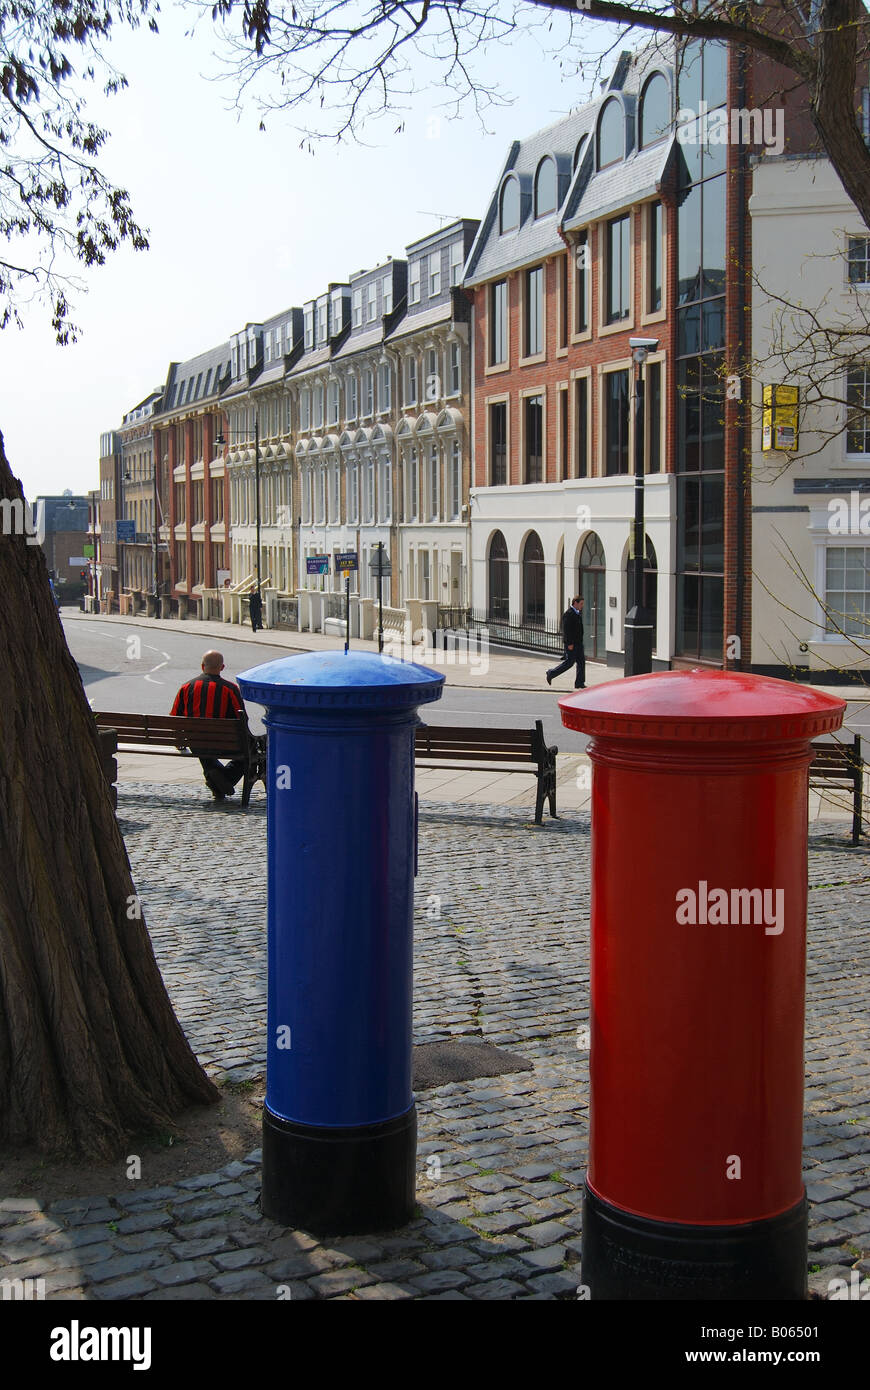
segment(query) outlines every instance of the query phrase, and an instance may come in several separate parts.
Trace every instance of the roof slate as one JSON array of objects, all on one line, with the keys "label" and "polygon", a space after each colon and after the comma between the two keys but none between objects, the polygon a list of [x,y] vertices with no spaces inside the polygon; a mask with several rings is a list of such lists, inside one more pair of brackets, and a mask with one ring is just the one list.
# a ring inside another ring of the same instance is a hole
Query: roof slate
[{"label": "roof slate", "polygon": [[[467,263],[464,284],[471,287],[564,250],[558,227],[581,225],[651,194],[662,179],[675,137],[639,153],[633,148],[637,99],[647,77],[654,69],[673,76],[673,43],[668,37],[658,36],[637,53],[620,55],[606,89],[561,120],[511,146]],[[594,168],[594,132],[602,105],[616,93],[626,111],[626,157],[619,164],[597,173]],[[561,203],[557,211],[536,220],[533,215],[533,182],[538,163],[547,153],[555,156],[559,170]],[[498,199],[507,172],[517,173],[521,187],[522,221],[517,233],[498,234]],[[582,137],[588,137],[576,168],[571,172],[575,149]]]}]

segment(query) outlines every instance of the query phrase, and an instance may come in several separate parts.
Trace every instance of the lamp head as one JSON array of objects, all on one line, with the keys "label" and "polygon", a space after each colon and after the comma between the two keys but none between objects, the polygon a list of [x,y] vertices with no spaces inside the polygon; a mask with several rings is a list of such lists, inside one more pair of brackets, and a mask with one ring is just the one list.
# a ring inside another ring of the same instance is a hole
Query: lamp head
[{"label": "lamp head", "polygon": [[632,350],[633,359],[637,365],[643,365],[647,358],[648,354],[657,351],[659,340],[654,338],[629,338],[629,345]]}]

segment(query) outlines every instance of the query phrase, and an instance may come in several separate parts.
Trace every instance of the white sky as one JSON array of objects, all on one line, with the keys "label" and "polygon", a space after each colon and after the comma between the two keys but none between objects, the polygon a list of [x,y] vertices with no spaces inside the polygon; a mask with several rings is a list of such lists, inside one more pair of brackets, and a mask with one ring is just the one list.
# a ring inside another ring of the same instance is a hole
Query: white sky
[{"label": "white sky", "polygon": [[[115,61],[129,79],[130,89],[89,109],[113,133],[102,162],[107,173],[130,192],[134,215],[150,232],[151,250],[138,253],[123,248],[87,275],[88,292],[75,299],[72,316],[82,330],[78,344],[57,348],[44,309],[32,307],[21,332],[11,327],[0,335],[0,424],[10,462],[28,497],[98,487],[99,436],[165,378],[169,360],[182,360],[218,344],[249,321],[258,321],[323,292],[328,283],[402,253],[405,245],[443,225],[429,213],[481,218],[511,142],[547,125],[588,97],[594,61],[608,31],[588,20],[574,30],[590,57],[587,77],[562,80],[557,61],[541,47],[566,42],[567,21],[554,15],[552,34],[523,32],[481,54],[478,69],[483,80],[495,83],[512,104],[486,112],[487,135],[469,109],[458,121],[444,119],[444,89],[418,92],[411,109],[362,134],[368,145],[322,146],[307,154],[286,117],[270,116],[265,133],[258,131],[259,113],[250,105],[241,118],[229,108],[230,89],[201,75],[215,72],[213,29],[207,25],[185,38],[186,16],[170,7],[161,14],[159,37],[142,30],[115,41]],[[431,83],[440,70],[431,63],[419,75]],[[405,132],[393,134],[401,118]]]}]

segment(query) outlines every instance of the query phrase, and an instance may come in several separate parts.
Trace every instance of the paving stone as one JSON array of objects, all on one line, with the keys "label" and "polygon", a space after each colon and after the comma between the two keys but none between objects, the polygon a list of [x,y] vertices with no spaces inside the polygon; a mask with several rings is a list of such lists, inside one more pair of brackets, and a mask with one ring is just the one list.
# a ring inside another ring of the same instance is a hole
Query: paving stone
[{"label": "paving stone", "polygon": [[553,1220],[521,1228],[517,1235],[540,1247],[550,1245],[556,1242],[563,1242],[571,1237],[572,1233],[570,1228]]},{"label": "paving stone", "polygon": [[521,1167],[517,1167],[512,1170],[515,1177],[520,1180],[548,1179],[553,1171],[553,1166],[549,1163],[544,1162],[542,1163],[533,1163],[525,1165]]},{"label": "paving stone", "polygon": [[437,1270],[426,1274],[414,1277],[410,1282],[414,1287],[425,1293],[435,1293],[458,1288],[470,1282],[470,1276],[465,1272],[458,1270]]},{"label": "paving stone", "polygon": [[377,1261],[383,1258],[383,1249],[380,1243],[374,1238],[348,1237],[332,1241],[326,1253],[331,1256],[338,1255],[343,1255],[357,1264],[366,1265],[371,1261]]},{"label": "paving stone", "polygon": [[113,1300],[125,1300],[141,1298],[157,1286],[152,1278],[146,1273],[108,1281],[93,1287],[92,1296],[98,1299]]},{"label": "paving stone", "polygon": [[271,1297],[276,1297],[276,1281],[269,1280],[260,1269],[245,1269],[218,1275],[209,1281],[211,1287],[221,1296],[233,1297],[250,1294],[255,1291],[269,1291]]},{"label": "paving stone", "polygon": [[479,1254],[468,1246],[462,1245],[452,1245],[435,1250],[420,1252],[419,1259],[425,1267],[433,1270],[444,1269],[463,1268],[478,1263],[480,1258]]},{"label": "paving stone", "polygon": [[227,1237],[230,1232],[230,1224],[226,1218],[211,1218],[187,1224],[178,1223],[175,1234],[182,1240],[198,1241],[209,1237],[222,1235]]},{"label": "paving stone", "polygon": [[538,1269],[552,1269],[560,1267],[566,1260],[566,1247],[560,1243],[541,1248],[525,1251],[519,1258]]},{"label": "paving stone", "polygon": [[107,1226],[112,1222],[120,1224],[122,1218],[120,1212],[115,1208],[105,1205],[101,1207],[94,1207],[82,1210],[71,1211],[67,1214],[66,1219],[70,1227],[81,1227],[96,1224]]},{"label": "paving stone", "polygon": [[27,1261],[16,1263],[14,1267],[14,1277],[22,1279],[44,1277],[56,1270],[65,1269],[75,1269],[81,1275],[81,1270],[93,1264],[111,1257],[113,1253],[113,1247],[105,1242],[80,1249],[60,1252],[54,1251]]},{"label": "paving stone", "polygon": [[353,1267],[330,1271],[316,1276],[307,1281],[309,1286],[320,1296],[327,1297],[350,1292],[354,1290],[376,1282],[373,1275],[359,1268]]},{"label": "paving stone", "polygon": [[489,1195],[498,1194],[510,1188],[515,1188],[519,1185],[516,1179],[502,1176],[496,1173],[468,1179],[468,1186],[479,1192]]},{"label": "paving stone", "polygon": [[62,1249],[79,1249],[101,1243],[106,1240],[106,1232],[100,1225],[63,1231],[48,1240],[45,1247],[47,1250]]},{"label": "paving stone", "polygon": [[487,1282],[493,1279],[508,1278],[512,1276],[522,1279],[529,1278],[532,1272],[520,1259],[512,1257],[495,1257],[490,1260],[483,1260],[465,1266],[466,1270],[476,1282]]},{"label": "paving stone", "polygon": [[163,1287],[144,1296],[146,1301],[200,1301],[215,1300],[220,1296],[206,1284],[198,1283],[187,1283],[182,1286],[176,1287]]},{"label": "paving stone", "polygon": [[425,1258],[425,1262],[407,1257],[398,1257],[390,1260],[366,1264],[369,1273],[379,1280],[386,1281],[404,1280],[416,1275],[425,1273],[427,1268],[438,1267],[429,1264],[429,1252],[420,1252]]},{"label": "paving stone", "polygon": [[356,1289],[354,1295],[357,1299],[371,1301],[402,1300],[412,1298],[416,1295],[416,1290],[409,1289],[396,1284],[388,1283],[380,1283]]},{"label": "paving stone", "polygon": [[226,1179],[223,1173],[214,1172],[183,1179],[177,1183],[178,1188],[189,1190],[197,1190],[211,1188],[223,1183]]},{"label": "paving stone", "polygon": [[485,1283],[477,1283],[468,1288],[468,1296],[473,1299],[480,1300],[506,1300],[515,1299],[524,1292],[524,1287],[520,1283],[504,1278]]},{"label": "paving stone", "polygon": [[150,1274],[160,1285],[165,1287],[182,1285],[208,1278],[215,1273],[215,1264],[204,1259],[177,1262],[152,1269]]},{"label": "paving stone", "polygon": [[129,1236],[119,1236],[115,1242],[116,1249],[125,1253],[135,1253],[143,1250],[154,1249],[171,1245],[174,1238],[171,1232],[162,1229],[155,1231],[143,1231]]},{"label": "paving stone", "polygon": [[[0,1211],[11,1213],[20,1213],[37,1212],[41,1211],[41,1205],[36,1199],[28,1198],[7,1197],[0,1200]],[[62,1209],[71,1210],[76,1208],[65,1207],[56,1207],[57,1211]]]},{"label": "paving stone", "polygon": [[234,1250],[214,1255],[213,1262],[217,1267],[224,1271],[234,1270],[267,1262],[270,1258],[270,1252],[262,1248],[249,1248],[241,1250]]},{"label": "paving stone", "polygon": [[127,1275],[136,1274],[165,1264],[165,1255],[163,1250],[151,1250],[136,1254],[120,1255],[90,1267],[87,1271],[89,1282],[98,1283],[108,1280],[115,1280]]},{"label": "paving stone", "polygon": [[565,1297],[576,1298],[577,1294],[577,1287],[580,1282],[579,1277],[572,1271],[554,1271],[532,1279],[527,1285],[528,1289],[536,1293],[541,1292]]},{"label": "paving stone", "polygon": [[852,1203],[841,1200],[831,1200],[814,1206],[811,1211],[811,1220],[821,1223],[831,1220],[836,1220],[842,1217],[855,1215],[855,1207]]},{"label": "paving stone", "polygon": [[217,1197],[211,1197],[204,1199],[196,1199],[179,1207],[170,1219],[178,1223],[195,1222],[211,1217],[225,1215],[231,1208],[233,1200],[240,1202],[240,1198],[233,1199]]},{"label": "paving stone", "polygon": [[505,1233],[515,1231],[526,1225],[526,1217],[515,1212],[507,1211],[473,1218],[472,1225],[477,1229],[494,1233]]},{"label": "paving stone", "polygon": [[128,1194],[119,1199],[119,1203],[126,1211],[131,1212],[158,1205],[164,1205],[178,1196],[178,1188],[170,1186],[164,1186],[139,1192],[134,1189]]}]

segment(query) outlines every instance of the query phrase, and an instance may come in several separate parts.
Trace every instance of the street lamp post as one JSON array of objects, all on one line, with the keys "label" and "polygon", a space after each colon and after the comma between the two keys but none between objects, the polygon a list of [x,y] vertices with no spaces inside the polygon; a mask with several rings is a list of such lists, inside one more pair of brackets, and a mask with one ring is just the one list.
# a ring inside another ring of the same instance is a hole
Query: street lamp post
[{"label": "street lamp post", "polygon": [[636,367],[635,400],[635,434],[634,447],[635,481],[634,491],[635,511],[633,527],[632,566],[632,605],[626,616],[624,674],[628,676],[647,674],[652,671],[652,643],[653,617],[644,605],[644,570],[645,546],[644,489],[645,459],[644,434],[644,365],[648,355],[658,347],[658,339],[630,338],[629,342]]}]

